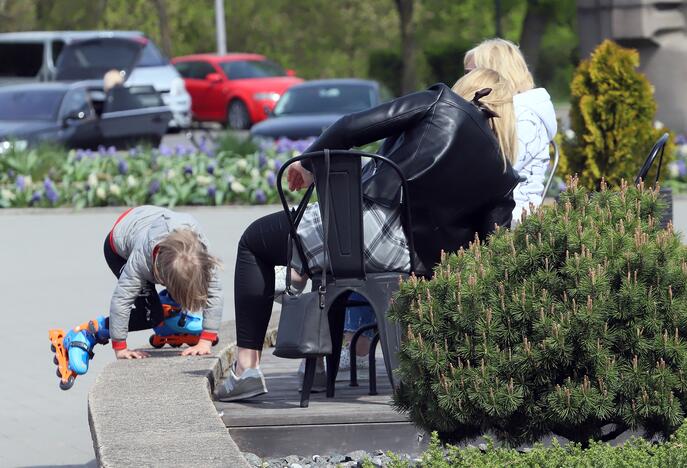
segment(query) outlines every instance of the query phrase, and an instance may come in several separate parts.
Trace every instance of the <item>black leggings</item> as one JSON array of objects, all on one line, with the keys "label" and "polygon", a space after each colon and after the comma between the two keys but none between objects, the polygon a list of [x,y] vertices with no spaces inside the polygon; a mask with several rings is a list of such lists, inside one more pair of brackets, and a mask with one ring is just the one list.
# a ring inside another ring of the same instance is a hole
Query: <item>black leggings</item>
[{"label": "black leggings", "polygon": [[239,347],[257,350],[262,349],[273,306],[275,281],[274,267],[278,265],[286,266],[287,255],[289,222],[284,212],[278,212],[258,219],[246,229],[239,242],[235,272],[235,311],[237,334],[237,343]]},{"label": "black leggings", "polygon": [[[162,305],[153,283],[148,282],[135,301],[130,315],[128,331],[136,331],[150,329],[158,325],[163,319]],[[104,253],[105,259],[109,267],[116,277],[119,278],[122,270],[126,264],[127,260],[115,253],[110,244],[109,234],[105,239],[104,248]],[[107,318],[105,325],[109,331],[109,318]]]}]

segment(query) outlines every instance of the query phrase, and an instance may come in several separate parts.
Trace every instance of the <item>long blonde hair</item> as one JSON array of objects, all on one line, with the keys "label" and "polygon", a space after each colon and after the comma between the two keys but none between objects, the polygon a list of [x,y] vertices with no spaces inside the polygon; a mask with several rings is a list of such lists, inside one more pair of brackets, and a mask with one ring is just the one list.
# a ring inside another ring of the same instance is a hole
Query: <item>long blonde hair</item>
[{"label": "long blonde hair", "polygon": [[478,101],[498,115],[490,120],[490,124],[497,138],[505,165],[506,160],[514,164],[517,158],[517,149],[516,122],[513,104],[513,89],[509,82],[495,70],[484,68],[477,68],[459,79],[452,87],[453,91],[468,101],[472,101],[477,92],[486,88],[491,88],[491,92]]},{"label": "long blonde hair", "polygon": [[154,270],[159,281],[166,286],[172,297],[185,309],[189,311],[201,311],[207,304],[208,292],[214,269],[220,266],[220,261],[208,253],[206,248],[196,233],[189,229],[180,229],[172,232],[157,245],[157,254],[154,260]]},{"label": "long blonde hair", "polygon": [[476,68],[488,68],[496,71],[509,81],[515,93],[520,93],[534,88],[534,80],[528,68],[525,60],[518,46],[512,42],[501,38],[494,38],[483,41],[465,54],[464,61],[464,66],[467,72],[470,64],[473,63]]}]

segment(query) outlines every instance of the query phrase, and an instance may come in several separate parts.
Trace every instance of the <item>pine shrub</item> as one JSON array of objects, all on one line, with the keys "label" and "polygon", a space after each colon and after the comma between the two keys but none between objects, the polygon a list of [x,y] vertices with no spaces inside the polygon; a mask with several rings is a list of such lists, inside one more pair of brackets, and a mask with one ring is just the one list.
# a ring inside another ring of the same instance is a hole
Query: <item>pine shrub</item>
[{"label": "pine shrub", "polygon": [[664,230],[656,223],[664,204],[655,190],[621,184],[620,190],[608,190],[603,182],[600,192],[590,193],[573,178],[559,205],[541,208],[512,230],[498,229],[485,245],[477,240],[467,249],[443,257],[431,280],[412,278],[402,283],[389,314],[399,322],[406,335],[400,353],[402,383],[394,402],[419,426],[430,431],[438,431],[444,441],[456,441],[488,432],[509,444],[531,443],[552,432],[585,445],[590,439],[603,440],[628,428],[641,428],[649,435],[667,436],[683,422],[687,401],[687,309],[687,250],[670,224]]},{"label": "pine shrub", "polygon": [[[636,50],[623,48],[607,39],[592,53],[590,58],[580,63],[571,82],[571,99],[570,124],[575,136],[571,138],[561,138],[561,153],[560,170],[562,174],[578,174],[582,184],[591,189],[598,188],[602,177],[612,186],[617,186],[621,180],[633,180],[652,146],[664,131],[653,127],[657,107],[654,99],[652,86],[646,77],[638,71],[639,55]],[[664,157],[672,155],[673,151],[668,147]],[[655,177],[655,168],[650,174],[651,180]]]}]

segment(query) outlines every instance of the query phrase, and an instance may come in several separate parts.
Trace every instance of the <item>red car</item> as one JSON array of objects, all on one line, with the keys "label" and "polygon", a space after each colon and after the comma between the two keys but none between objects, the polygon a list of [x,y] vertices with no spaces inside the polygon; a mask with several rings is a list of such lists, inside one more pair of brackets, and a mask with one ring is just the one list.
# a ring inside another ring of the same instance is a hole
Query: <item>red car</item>
[{"label": "red car", "polygon": [[231,129],[247,129],[253,124],[265,119],[283,93],[290,87],[304,81],[294,76],[293,70],[285,70],[280,66],[261,55],[244,53],[231,53],[226,55],[206,54],[191,55],[174,58],[172,62],[184,80],[186,88],[192,99],[192,112],[194,120],[222,122]]}]

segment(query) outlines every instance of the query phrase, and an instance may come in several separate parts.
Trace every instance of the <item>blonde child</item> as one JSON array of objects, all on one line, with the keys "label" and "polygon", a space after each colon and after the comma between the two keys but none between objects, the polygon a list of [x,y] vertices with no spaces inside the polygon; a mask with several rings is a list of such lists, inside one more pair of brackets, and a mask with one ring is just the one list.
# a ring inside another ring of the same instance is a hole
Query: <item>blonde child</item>
[{"label": "blonde child", "polygon": [[[109,317],[102,316],[76,327],[62,336],[51,331],[51,339],[56,352],[56,360],[68,367],[68,371],[78,375],[86,373],[95,343],[105,344],[110,338],[117,359],[135,359],[147,357],[148,353],[129,349],[126,341],[128,332],[149,329],[160,325],[163,320],[163,308],[155,284],[163,285],[183,311],[203,311],[202,332],[197,344],[184,350],[181,355],[202,355],[211,353],[211,344],[216,341],[223,308],[223,300],[218,275],[219,261],[207,251],[208,243],[197,222],[192,216],[153,206],[140,206],[126,211],[118,218],[105,238],[104,253],[107,264],[118,280],[111,300]],[[63,383],[68,386],[65,374],[65,367],[61,366]]]}]

